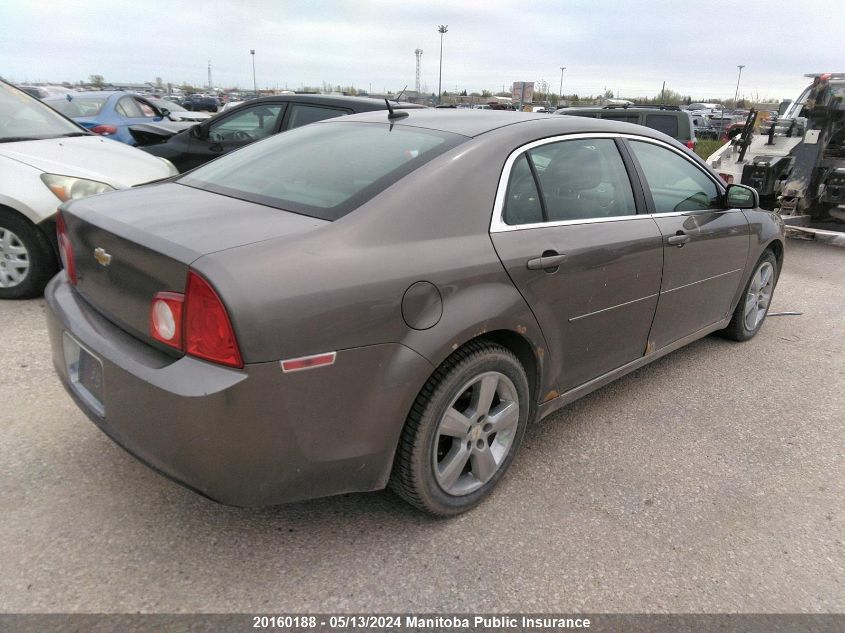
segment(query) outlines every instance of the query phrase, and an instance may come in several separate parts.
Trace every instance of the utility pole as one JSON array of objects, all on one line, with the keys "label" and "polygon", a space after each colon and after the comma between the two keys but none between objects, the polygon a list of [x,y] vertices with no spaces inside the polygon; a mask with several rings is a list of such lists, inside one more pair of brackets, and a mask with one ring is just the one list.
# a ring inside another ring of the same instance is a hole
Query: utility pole
[{"label": "utility pole", "polygon": [[665,82],[664,80],[662,86],[661,90],[661,94],[660,103],[663,104],[665,99]]},{"label": "utility pole", "polygon": [[208,60],[208,87],[209,93],[213,91],[212,75],[211,66],[211,62],[212,61]]},{"label": "utility pole", "polygon": [[738,94],[741,76],[742,70],[744,67],[744,65],[739,65],[737,66],[739,70],[737,84],[735,93],[734,106],[735,110],[737,108],[738,98]]},{"label": "utility pole", "polygon": [[256,97],[258,96],[256,79],[255,66],[255,49],[250,49],[250,53],[252,58],[253,82],[254,86],[254,93]]},{"label": "utility pole", "polygon": [[559,93],[557,102],[557,106],[560,106],[560,103],[562,96],[563,74],[566,68],[567,67],[560,67],[561,75]]},{"label": "utility pole", "polygon": [[443,48],[443,38],[444,34],[448,31],[448,25],[438,25],[438,31],[441,35],[440,42],[440,54],[438,92],[437,104],[440,104],[442,100],[442,70]]},{"label": "utility pole", "polygon": [[421,64],[421,57],[423,50],[419,48],[415,49],[416,63],[416,90],[418,98],[420,94],[421,84],[420,76]]}]

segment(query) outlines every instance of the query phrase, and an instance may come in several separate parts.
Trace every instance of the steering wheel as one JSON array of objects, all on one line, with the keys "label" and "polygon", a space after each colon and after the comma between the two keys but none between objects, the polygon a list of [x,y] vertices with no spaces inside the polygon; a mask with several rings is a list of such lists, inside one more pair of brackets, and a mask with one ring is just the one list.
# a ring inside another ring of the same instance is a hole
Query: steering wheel
[{"label": "steering wheel", "polygon": [[232,135],[232,139],[236,141],[251,141],[255,140],[253,136],[246,132],[242,130],[235,130]]}]

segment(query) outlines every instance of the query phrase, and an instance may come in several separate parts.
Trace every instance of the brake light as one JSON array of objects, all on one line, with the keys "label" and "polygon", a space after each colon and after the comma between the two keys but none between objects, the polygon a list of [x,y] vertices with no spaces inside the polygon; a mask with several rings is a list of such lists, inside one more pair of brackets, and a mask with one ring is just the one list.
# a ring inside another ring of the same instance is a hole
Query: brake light
[{"label": "brake light", "polygon": [[67,275],[69,283],[72,285],[77,285],[77,277],[73,248],[67,233],[67,228],[62,214],[59,210],[56,217],[56,226],[58,247],[62,263]]},{"label": "brake light", "polygon": [[182,316],[185,297],[182,293],[168,292],[160,292],[155,295],[151,306],[150,321],[150,331],[154,339],[177,349],[182,349],[183,322]]},{"label": "brake light", "polygon": [[224,305],[217,294],[207,281],[192,271],[189,271],[184,306],[184,342],[185,352],[194,356],[218,363],[234,367],[244,367],[232,326]]},{"label": "brake light", "polygon": [[723,179],[726,184],[733,184],[734,180],[733,175],[731,174],[723,173],[719,172],[719,176]]},{"label": "brake light", "polygon": [[110,125],[104,125],[100,124],[102,125],[97,125],[89,129],[96,134],[107,136],[111,135],[116,134],[118,130],[117,127]]},{"label": "brake light", "polygon": [[193,356],[224,365],[241,368],[243,364],[233,329],[224,305],[210,284],[195,272],[189,271],[185,294],[165,291],[154,295],[150,310],[150,334],[156,340]]},{"label": "brake light", "polygon": [[689,140],[685,142],[685,146],[689,149],[694,150],[695,148],[695,142],[691,140]]}]

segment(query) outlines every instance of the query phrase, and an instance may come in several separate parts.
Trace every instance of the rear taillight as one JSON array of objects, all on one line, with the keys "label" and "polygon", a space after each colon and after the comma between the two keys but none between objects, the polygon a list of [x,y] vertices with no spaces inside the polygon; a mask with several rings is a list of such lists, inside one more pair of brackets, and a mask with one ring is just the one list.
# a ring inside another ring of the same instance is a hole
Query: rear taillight
[{"label": "rear taillight", "polygon": [[198,358],[229,366],[241,368],[243,363],[233,328],[224,304],[208,282],[195,272],[189,271],[185,293],[159,292],[154,296],[150,310],[150,334],[154,339]]},{"label": "rear taillight", "polygon": [[193,271],[189,271],[186,291],[184,343],[186,353],[214,362],[235,367],[242,367],[243,363],[232,326],[225,307],[220,298],[208,282]]},{"label": "rear taillight", "polygon": [[118,130],[117,127],[110,125],[104,125],[100,124],[90,128],[92,132],[101,135],[109,136],[110,135],[116,134]]},{"label": "rear taillight", "polygon": [[719,172],[719,175],[723,180],[726,184],[733,184],[734,180],[734,178],[732,174],[730,174]]},{"label": "rear taillight", "polygon": [[75,267],[75,260],[72,245],[67,233],[67,228],[62,213],[58,212],[56,218],[56,223],[57,239],[60,256],[70,284],[77,285],[77,275]]},{"label": "rear taillight", "polygon": [[685,142],[685,146],[689,149],[694,150],[695,148],[695,142],[691,140],[689,140]]},{"label": "rear taillight", "polygon": [[185,298],[183,294],[172,292],[160,292],[155,295],[151,306],[150,321],[150,331],[154,339],[177,349],[182,349],[183,331],[183,307]]}]

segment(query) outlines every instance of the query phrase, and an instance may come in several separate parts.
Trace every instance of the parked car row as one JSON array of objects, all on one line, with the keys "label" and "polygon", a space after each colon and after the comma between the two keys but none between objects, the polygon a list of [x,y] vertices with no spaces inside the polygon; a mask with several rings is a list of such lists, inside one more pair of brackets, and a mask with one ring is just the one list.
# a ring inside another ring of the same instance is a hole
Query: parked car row
[{"label": "parked car row", "polygon": [[47,282],[60,269],[55,227],[55,210],[63,202],[164,178],[177,173],[172,164],[121,143],[115,143],[96,135],[29,95],[0,80],[0,299],[33,297],[41,294]]}]

